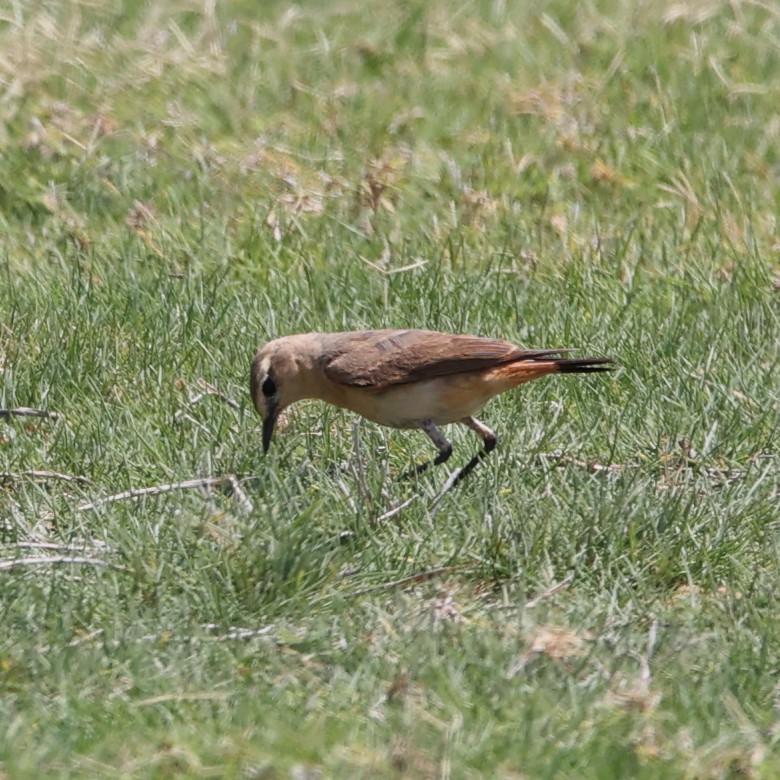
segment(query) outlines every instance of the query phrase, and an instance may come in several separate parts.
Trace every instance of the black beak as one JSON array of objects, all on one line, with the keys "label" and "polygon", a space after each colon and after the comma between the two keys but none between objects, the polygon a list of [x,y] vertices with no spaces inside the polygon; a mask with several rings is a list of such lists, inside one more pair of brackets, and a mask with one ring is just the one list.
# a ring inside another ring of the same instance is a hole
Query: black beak
[{"label": "black beak", "polygon": [[262,442],[264,454],[268,452],[273,434],[276,421],[280,410],[277,404],[269,404],[267,407],[267,413],[263,423]]}]

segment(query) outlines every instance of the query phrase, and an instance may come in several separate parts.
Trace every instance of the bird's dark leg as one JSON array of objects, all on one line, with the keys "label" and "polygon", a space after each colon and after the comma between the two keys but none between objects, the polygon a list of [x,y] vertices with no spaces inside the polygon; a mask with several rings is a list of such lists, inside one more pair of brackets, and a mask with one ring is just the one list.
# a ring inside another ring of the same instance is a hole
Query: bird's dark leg
[{"label": "bird's dark leg", "polygon": [[497,436],[493,431],[473,417],[461,418],[460,422],[466,425],[480,436],[484,443],[484,448],[480,451],[462,468],[452,473],[447,480],[438,495],[433,502],[433,506],[439,503],[443,496],[466,477],[474,470],[481,460],[485,458],[496,446],[498,441]]},{"label": "bird's dark leg", "polygon": [[420,464],[402,474],[400,479],[406,479],[412,476],[421,474],[427,470],[431,465],[438,465],[447,461],[450,457],[452,453],[452,445],[447,439],[435,426],[431,420],[423,420],[420,424],[420,429],[428,436],[438,449],[438,455],[431,461]]},{"label": "bird's dark leg", "polygon": [[472,472],[482,459],[486,457],[496,446],[498,440],[495,432],[473,417],[466,417],[460,421],[478,434],[483,441],[484,445],[484,449],[477,453],[455,476],[450,487],[455,485],[462,480]]},{"label": "bird's dark leg", "polygon": [[494,431],[473,417],[466,417],[460,421],[475,432],[482,438],[484,445],[484,451],[483,455],[489,453],[496,447],[498,439]]}]

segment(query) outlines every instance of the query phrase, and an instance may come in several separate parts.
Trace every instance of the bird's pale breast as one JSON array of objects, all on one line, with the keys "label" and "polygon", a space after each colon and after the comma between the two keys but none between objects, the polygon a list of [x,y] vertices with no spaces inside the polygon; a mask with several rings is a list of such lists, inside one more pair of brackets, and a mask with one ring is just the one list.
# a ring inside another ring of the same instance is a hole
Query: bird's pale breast
[{"label": "bird's pale breast", "polygon": [[429,420],[438,425],[451,423],[478,413],[492,396],[504,389],[486,380],[484,372],[473,372],[465,374],[452,375],[419,382],[397,385],[380,390],[372,388],[342,387],[337,403],[379,424],[399,428],[417,428],[422,420]]}]

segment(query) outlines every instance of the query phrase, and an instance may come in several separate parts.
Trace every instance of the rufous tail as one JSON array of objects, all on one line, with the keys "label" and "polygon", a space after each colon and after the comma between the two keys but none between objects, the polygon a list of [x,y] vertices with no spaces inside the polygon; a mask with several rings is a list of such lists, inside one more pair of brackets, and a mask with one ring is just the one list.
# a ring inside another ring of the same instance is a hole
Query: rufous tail
[{"label": "rufous tail", "polygon": [[555,371],[562,373],[587,373],[609,371],[614,370],[616,366],[614,360],[607,358],[588,358],[580,359],[561,358],[551,361],[555,367]]},{"label": "rufous tail", "polygon": [[507,381],[509,387],[547,375],[554,373],[593,373],[613,370],[616,366],[615,361],[608,358],[566,358],[554,357],[555,353],[551,351],[533,356],[525,356],[520,360],[498,366],[493,370],[495,377]]}]

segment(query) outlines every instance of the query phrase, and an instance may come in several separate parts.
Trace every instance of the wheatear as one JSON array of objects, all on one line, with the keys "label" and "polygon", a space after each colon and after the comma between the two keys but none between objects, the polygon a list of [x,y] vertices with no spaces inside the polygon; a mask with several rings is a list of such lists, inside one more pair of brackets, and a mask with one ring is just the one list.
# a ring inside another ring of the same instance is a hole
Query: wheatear
[{"label": "wheatear", "polygon": [[335,333],[308,333],[277,338],[260,348],[253,359],[250,376],[250,392],[254,404],[263,421],[262,441],[264,453],[269,449],[276,420],[283,409],[300,399],[317,399],[353,411],[374,422],[395,428],[422,429],[439,449],[433,464],[444,463],[452,453],[452,445],[436,426],[457,422],[463,423],[482,438],[484,449],[467,468],[473,468],[477,459],[494,450],[498,439],[494,432],[474,417],[492,397],[533,379],[552,373],[589,373],[611,370],[615,362],[607,358],[572,359],[559,356],[571,350],[525,350],[502,340],[421,330],[371,330]]}]

